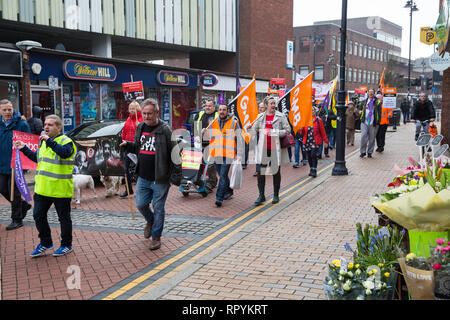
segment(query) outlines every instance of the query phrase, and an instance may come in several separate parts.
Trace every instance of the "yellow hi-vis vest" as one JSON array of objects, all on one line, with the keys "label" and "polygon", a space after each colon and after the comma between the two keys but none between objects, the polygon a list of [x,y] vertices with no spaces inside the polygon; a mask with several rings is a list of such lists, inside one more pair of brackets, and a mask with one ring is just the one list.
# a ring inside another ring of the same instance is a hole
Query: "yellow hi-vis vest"
[{"label": "yellow hi-vis vest", "polygon": [[[198,116],[198,120],[196,121],[195,122],[195,126],[197,130],[197,131],[192,132],[195,134],[196,133],[201,136],[202,124],[202,119],[203,115],[207,112],[203,111],[200,111]],[[217,119],[219,116],[218,112],[216,110],[215,112],[214,119]]]},{"label": "yellow hi-vis vest", "polygon": [[225,124],[221,131],[220,128],[219,119],[215,119],[212,124],[212,130],[209,148],[210,152],[210,156],[212,159],[217,158],[227,158],[234,159],[236,156],[236,150],[237,148],[235,139],[236,135],[235,131],[237,122],[234,118],[230,118]]},{"label": "yellow hi-vis vest", "polygon": [[74,193],[73,180],[72,174],[73,170],[74,157],[76,153],[76,146],[70,138],[64,135],[60,135],[53,140],[61,145],[72,143],[73,151],[69,158],[61,159],[49,146],[48,149],[44,140],[41,146],[38,150],[37,155],[38,164],[35,177],[35,193],[44,196],[58,198],[72,198]]}]

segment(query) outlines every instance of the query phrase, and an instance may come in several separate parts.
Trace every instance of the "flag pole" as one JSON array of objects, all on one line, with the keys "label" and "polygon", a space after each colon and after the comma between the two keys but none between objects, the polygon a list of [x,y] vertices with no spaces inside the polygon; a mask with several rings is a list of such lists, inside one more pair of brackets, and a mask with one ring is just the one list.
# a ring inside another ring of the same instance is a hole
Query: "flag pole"
[{"label": "flag pole", "polygon": [[10,199],[12,203],[14,199],[14,190],[15,174],[15,168],[12,168],[11,179],[11,190]]}]

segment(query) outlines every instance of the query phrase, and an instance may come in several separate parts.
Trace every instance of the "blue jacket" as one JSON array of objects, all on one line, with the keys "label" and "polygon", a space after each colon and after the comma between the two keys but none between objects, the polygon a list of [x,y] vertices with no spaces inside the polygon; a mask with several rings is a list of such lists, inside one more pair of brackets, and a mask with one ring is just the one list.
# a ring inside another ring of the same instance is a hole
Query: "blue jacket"
[{"label": "blue jacket", "polygon": [[22,121],[20,113],[15,109],[13,115],[7,126],[4,121],[2,116],[0,114],[0,174],[11,175],[11,169],[10,165],[12,154],[12,143],[13,131],[19,131],[23,132],[30,133],[30,128],[26,121]]}]

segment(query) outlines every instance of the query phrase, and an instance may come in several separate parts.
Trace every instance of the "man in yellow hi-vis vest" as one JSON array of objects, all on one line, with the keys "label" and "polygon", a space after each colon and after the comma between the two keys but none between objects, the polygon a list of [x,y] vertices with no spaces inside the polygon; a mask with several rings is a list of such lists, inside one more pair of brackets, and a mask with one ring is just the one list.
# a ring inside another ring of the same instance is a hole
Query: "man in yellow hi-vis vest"
[{"label": "man in yellow hi-vis vest", "polygon": [[[206,101],[204,110],[200,111],[197,116],[194,123],[193,133],[195,141],[202,143],[202,149],[204,150],[208,147],[209,143],[209,138],[205,133],[211,122],[218,118],[218,111],[216,111],[216,102],[213,100]],[[206,188],[209,194],[217,185],[217,172],[214,165],[211,162],[207,164],[207,175]],[[202,163],[199,172],[201,173],[203,172],[205,163]]]},{"label": "man in yellow hi-vis vest", "polygon": [[67,254],[72,251],[72,223],[70,214],[71,210],[71,200],[73,196],[73,179],[72,175],[74,158],[76,153],[76,147],[73,141],[68,137],[62,134],[61,135],[62,121],[57,115],[50,115],[45,118],[44,129],[40,136],[40,143],[37,152],[33,152],[21,141],[15,142],[15,147],[22,151],[28,158],[38,163],[35,178],[34,208],[33,215],[39,235],[40,243],[30,255],[32,258],[44,255],[45,251],[53,248],[53,244],[51,236],[51,232],[47,218],[48,209],[54,204],[57,212],[61,227],[61,245],[53,254],[53,256],[61,256]]}]

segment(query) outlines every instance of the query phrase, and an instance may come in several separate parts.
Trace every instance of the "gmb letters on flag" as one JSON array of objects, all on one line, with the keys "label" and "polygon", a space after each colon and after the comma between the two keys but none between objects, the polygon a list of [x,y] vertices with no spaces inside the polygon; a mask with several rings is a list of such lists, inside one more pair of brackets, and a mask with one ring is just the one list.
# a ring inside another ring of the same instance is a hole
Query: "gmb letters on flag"
[{"label": "gmb letters on flag", "polygon": [[243,129],[242,134],[246,142],[249,143],[250,137],[246,130],[247,126],[251,124],[258,116],[258,110],[256,96],[256,81],[254,78],[247,87],[243,88],[237,96],[230,102],[228,106],[235,117],[238,119],[242,129]]},{"label": "gmb letters on flag", "polygon": [[312,111],[312,78],[313,72],[312,72],[295,86],[278,101],[277,109],[287,117],[292,127],[295,134],[303,127],[313,126]]}]

